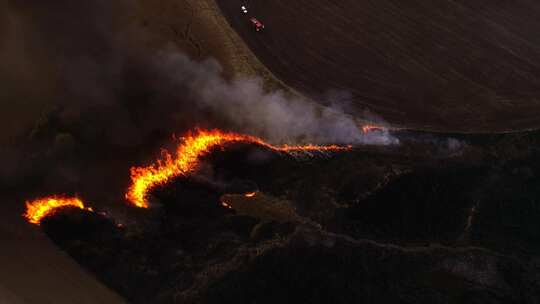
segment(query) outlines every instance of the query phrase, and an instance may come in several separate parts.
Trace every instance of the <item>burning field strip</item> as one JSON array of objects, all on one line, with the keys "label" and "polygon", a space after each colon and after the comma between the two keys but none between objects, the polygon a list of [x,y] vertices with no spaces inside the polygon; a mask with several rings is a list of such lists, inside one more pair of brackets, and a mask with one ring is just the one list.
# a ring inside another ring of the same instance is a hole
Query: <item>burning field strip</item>
[{"label": "burning field strip", "polygon": [[[331,152],[348,151],[352,149],[351,145],[342,146],[336,145],[315,145],[311,144],[301,145],[283,145],[279,146],[268,143],[262,139],[254,136],[220,131],[221,130],[195,130],[183,138],[183,142],[178,146],[174,156],[166,151],[162,151],[162,159],[157,160],[155,164],[145,167],[131,167],[131,183],[125,195],[126,200],[132,205],[141,208],[148,208],[147,196],[149,192],[179,176],[187,176],[196,170],[199,164],[200,157],[211,152],[215,148],[219,147],[223,149],[226,144],[242,142],[257,145],[278,153],[286,153],[293,156],[304,155],[312,156],[316,153],[326,154]],[[80,198],[54,195],[49,197],[40,198],[26,203],[26,212],[23,216],[31,223],[39,225],[45,217],[53,215],[57,209],[70,207],[90,211],[94,210],[85,206]]]},{"label": "burning field strip", "polygon": [[211,151],[212,148],[221,147],[227,143],[242,142],[255,144],[276,152],[293,153],[327,152],[346,151],[351,149],[351,146],[342,146],[332,145],[322,146],[314,145],[292,146],[288,145],[278,146],[272,145],[259,138],[251,136],[232,133],[225,133],[217,130],[211,131],[200,130],[193,134],[189,135],[184,139],[184,143],[179,146],[174,157],[167,152],[163,153],[164,158],[153,165],[146,167],[135,167],[131,169],[131,175],[132,183],[126,195],[126,199],[132,204],[138,207],[146,208],[148,205],[146,198],[147,193],[157,186],[165,183],[176,177],[189,174],[195,170],[198,164],[199,158],[203,155]]}]

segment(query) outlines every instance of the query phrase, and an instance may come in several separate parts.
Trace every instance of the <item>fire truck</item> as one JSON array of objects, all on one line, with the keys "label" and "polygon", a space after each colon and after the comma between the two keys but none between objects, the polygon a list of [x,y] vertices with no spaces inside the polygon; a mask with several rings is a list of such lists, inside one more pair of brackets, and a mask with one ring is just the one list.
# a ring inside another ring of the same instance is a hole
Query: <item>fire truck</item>
[{"label": "fire truck", "polygon": [[264,29],[265,28],[264,24],[257,19],[253,17],[254,18],[250,18],[250,22],[257,32],[258,32]]}]

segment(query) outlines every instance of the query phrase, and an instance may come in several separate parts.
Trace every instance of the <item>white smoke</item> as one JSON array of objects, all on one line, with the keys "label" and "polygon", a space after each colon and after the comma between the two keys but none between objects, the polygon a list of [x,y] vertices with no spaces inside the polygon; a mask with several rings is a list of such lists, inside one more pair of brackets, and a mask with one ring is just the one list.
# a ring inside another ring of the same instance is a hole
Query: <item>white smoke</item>
[{"label": "white smoke", "polygon": [[231,124],[235,129],[257,135],[276,143],[302,141],[306,142],[323,143],[377,144],[382,145],[395,144],[400,142],[386,130],[364,133],[358,123],[352,118],[335,108],[320,106],[299,97],[292,97],[280,90],[268,92],[263,89],[262,79],[241,77],[228,81],[223,78],[221,65],[215,60],[209,59],[202,62],[195,62],[180,52],[163,52],[156,57],[155,63],[167,77],[170,86],[180,88],[186,88],[195,106],[215,113]]}]

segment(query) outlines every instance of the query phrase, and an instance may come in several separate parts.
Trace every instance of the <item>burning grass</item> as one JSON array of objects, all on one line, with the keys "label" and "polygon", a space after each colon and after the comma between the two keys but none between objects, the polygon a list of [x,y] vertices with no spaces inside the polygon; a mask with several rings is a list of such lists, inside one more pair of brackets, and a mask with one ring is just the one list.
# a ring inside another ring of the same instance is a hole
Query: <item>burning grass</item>
[{"label": "burning grass", "polygon": [[78,208],[84,210],[92,211],[92,208],[85,207],[83,202],[79,198],[71,197],[52,196],[29,201],[26,202],[26,211],[23,216],[31,223],[39,225],[44,218],[49,216],[55,213],[58,209],[62,208],[71,207]]},{"label": "burning grass", "polygon": [[272,145],[257,137],[233,133],[224,132],[217,130],[208,131],[206,130],[199,130],[194,133],[190,134],[184,138],[183,143],[178,146],[175,157],[166,151],[163,152],[163,159],[159,160],[154,164],[147,167],[135,167],[131,168],[131,177],[132,183],[125,196],[128,201],[133,205],[142,208],[148,208],[147,194],[153,189],[168,182],[172,179],[179,176],[186,175],[194,171],[198,166],[200,157],[206,154],[216,147],[223,147],[226,143],[243,142],[255,144],[277,152],[293,153],[312,152],[316,151],[325,152],[350,150],[352,146],[346,146],[328,145],[324,146],[314,145],[304,145],[296,146],[286,145],[278,146]]}]

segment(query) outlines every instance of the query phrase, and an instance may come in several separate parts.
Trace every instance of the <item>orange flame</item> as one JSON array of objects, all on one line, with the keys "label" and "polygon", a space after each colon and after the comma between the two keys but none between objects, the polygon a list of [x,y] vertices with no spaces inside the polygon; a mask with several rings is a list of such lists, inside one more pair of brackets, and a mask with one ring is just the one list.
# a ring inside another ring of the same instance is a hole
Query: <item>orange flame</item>
[{"label": "orange flame", "polygon": [[369,125],[364,125],[362,126],[362,130],[364,133],[368,133],[375,130],[384,130],[384,127],[376,125],[372,125],[368,124]]},{"label": "orange flame", "polygon": [[256,194],[256,192],[248,192],[250,193],[245,193],[244,196],[247,197],[254,197]]},{"label": "orange flame", "polygon": [[222,201],[221,204],[223,206],[229,209],[232,209],[232,205],[231,207],[228,203]]},{"label": "orange flame", "polygon": [[334,145],[320,146],[314,145],[292,146],[288,145],[276,146],[267,143],[261,139],[253,136],[224,132],[217,130],[210,131],[204,130],[198,130],[193,134],[189,134],[184,138],[184,142],[178,146],[174,159],[167,151],[163,151],[163,159],[159,160],[154,164],[147,167],[131,167],[131,178],[132,182],[125,196],[130,203],[138,207],[144,208],[148,208],[147,194],[157,186],[162,185],[174,178],[180,176],[187,175],[195,170],[199,162],[199,158],[210,151],[214,147],[222,146],[227,143],[240,142],[246,142],[259,145],[275,151],[288,153],[295,152],[324,151],[339,151],[351,149],[351,146],[340,146]]},{"label": "orange flame", "polygon": [[73,207],[78,208],[83,210],[94,211],[90,208],[86,208],[83,203],[80,199],[75,197],[71,198],[56,196],[49,197],[42,198],[32,201],[26,201],[26,211],[23,216],[31,223],[38,225],[41,223],[42,219],[53,214],[60,208],[69,207]]}]

